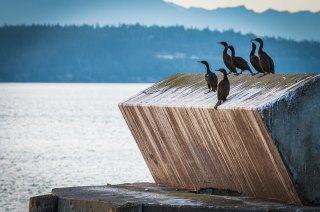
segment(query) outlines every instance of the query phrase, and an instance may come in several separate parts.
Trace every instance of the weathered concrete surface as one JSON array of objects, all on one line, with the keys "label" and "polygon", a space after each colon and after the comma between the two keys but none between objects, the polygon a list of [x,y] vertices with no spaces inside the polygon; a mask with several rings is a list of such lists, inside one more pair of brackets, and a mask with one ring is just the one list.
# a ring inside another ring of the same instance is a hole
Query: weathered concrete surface
[{"label": "weathered concrete surface", "polygon": [[[183,190],[178,191],[174,188],[160,186],[150,183],[138,183],[130,184],[101,186],[61,188],[52,190],[52,197],[57,198],[55,210],[52,210],[52,207],[46,210],[37,210],[40,211],[55,212],[84,211],[127,211],[146,212],[151,211],[155,212],[172,211],[260,211],[316,211],[320,209],[316,207],[306,207],[283,204],[278,202],[273,202],[238,196],[224,196],[201,194],[193,193]],[[40,197],[34,197],[31,201],[38,201],[42,206],[44,198]]]},{"label": "weathered concrete surface", "polygon": [[45,195],[41,196],[31,197],[29,201],[29,211],[32,212],[39,212],[52,211],[56,211],[57,209],[57,203],[58,199],[56,196],[50,195]]},{"label": "weathered concrete surface", "polygon": [[320,79],[319,77],[309,81],[303,86],[296,89],[291,93],[288,93],[287,98],[283,98],[277,101],[273,104],[268,104],[262,110],[263,118],[279,151],[290,174],[291,178],[302,201],[306,204],[320,204]]},{"label": "weathered concrete surface", "polygon": [[[267,199],[275,199],[296,204],[307,204],[318,203],[320,195],[319,156],[320,135],[319,124],[319,83],[320,75],[291,75],[243,76],[229,76],[231,87],[230,94],[227,101],[216,110],[212,109],[217,101],[215,93],[203,94],[207,90],[203,75],[190,75],[184,74],[173,76],[157,84],[122,103],[119,106],[154,178],[157,183],[183,188],[198,190],[202,188],[208,188],[229,189],[253,197]],[[307,116],[303,116],[300,110],[311,112]],[[298,129],[300,136],[294,136]],[[304,127],[299,127],[299,123],[304,123]],[[290,115],[290,110],[297,116]],[[293,121],[298,117],[298,122]]]}]

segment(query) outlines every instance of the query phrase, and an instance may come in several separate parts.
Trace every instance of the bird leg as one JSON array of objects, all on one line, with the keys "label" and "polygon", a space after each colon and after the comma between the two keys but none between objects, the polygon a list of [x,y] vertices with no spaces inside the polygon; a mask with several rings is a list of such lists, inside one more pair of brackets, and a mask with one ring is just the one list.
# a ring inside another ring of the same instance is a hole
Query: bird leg
[{"label": "bird leg", "polygon": [[250,70],[249,70],[251,74],[251,76],[253,76],[257,74],[258,73],[254,73]]},{"label": "bird leg", "polygon": [[210,85],[208,84],[207,83],[209,91],[203,94],[206,94],[210,92],[212,90]]},{"label": "bird leg", "polygon": [[220,104],[221,106],[222,100],[218,100],[218,101],[214,107],[214,109],[218,109],[217,108]]}]

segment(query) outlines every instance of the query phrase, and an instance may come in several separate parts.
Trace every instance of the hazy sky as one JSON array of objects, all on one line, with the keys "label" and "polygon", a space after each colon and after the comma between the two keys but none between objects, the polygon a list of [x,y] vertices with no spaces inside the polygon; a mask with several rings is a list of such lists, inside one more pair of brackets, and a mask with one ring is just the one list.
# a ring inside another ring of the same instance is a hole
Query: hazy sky
[{"label": "hazy sky", "polygon": [[170,2],[186,7],[199,7],[209,9],[213,9],[221,7],[231,7],[244,5],[246,8],[251,9],[257,12],[262,12],[268,9],[273,9],[282,11],[286,10],[292,12],[307,10],[314,12],[320,11],[320,0],[164,0]]}]

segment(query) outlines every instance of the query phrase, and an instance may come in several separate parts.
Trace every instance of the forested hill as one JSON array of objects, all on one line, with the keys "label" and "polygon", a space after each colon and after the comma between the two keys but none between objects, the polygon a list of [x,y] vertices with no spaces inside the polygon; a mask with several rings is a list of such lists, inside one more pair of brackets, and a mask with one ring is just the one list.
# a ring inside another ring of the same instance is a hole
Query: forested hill
[{"label": "forested hill", "polygon": [[[230,31],[222,32],[205,30],[187,29],[180,27],[160,27],[156,26],[148,27],[137,25],[123,25],[102,27],[84,26],[5,26],[0,28],[0,81],[11,82],[15,81],[24,82],[152,82],[160,80],[174,73],[204,73],[204,67],[195,61],[202,59],[208,60],[213,70],[224,66],[222,60],[223,47],[216,41],[227,41],[235,47],[236,54],[243,57],[247,60],[251,49],[251,39],[256,36],[250,34],[244,35]],[[297,42],[283,39],[265,38],[265,49],[274,59],[277,73],[307,73],[320,72],[320,43],[314,42]]]},{"label": "forested hill", "polygon": [[[227,8],[220,8],[209,10],[198,8],[185,8],[170,2],[163,0],[67,0],[27,0],[23,1],[11,0],[2,0],[0,3],[0,26],[6,24],[16,25],[21,24],[54,24],[59,23],[63,25],[76,24],[74,25],[89,24],[112,25],[121,23],[128,24],[132,24],[139,23],[143,25],[148,25],[171,26],[180,25],[189,28],[191,27],[201,29],[208,27],[213,30],[216,29],[220,31],[231,29],[244,33],[252,33],[262,36],[277,36],[297,40],[313,40],[320,41],[320,28],[318,27],[320,20],[320,12],[301,11],[297,12],[280,11],[269,9],[263,12],[256,12],[243,6]],[[270,2],[269,6],[274,5]]]}]

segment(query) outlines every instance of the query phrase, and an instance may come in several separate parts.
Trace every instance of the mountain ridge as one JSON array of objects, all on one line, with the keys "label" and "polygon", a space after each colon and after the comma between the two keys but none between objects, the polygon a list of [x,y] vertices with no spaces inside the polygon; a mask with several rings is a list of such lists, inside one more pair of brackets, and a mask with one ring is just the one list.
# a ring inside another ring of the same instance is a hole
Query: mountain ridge
[{"label": "mountain ridge", "polygon": [[138,23],[149,26],[153,25],[166,26],[170,26],[181,25],[185,27],[203,29],[208,27],[212,30],[217,30],[222,31],[230,29],[244,33],[253,33],[259,36],[267,36],[282,37],[286,39],[293,39],[298,41],[307,40],[313,40],[320,41],[320,28],[315,27],[320,21],[320,12],[301,11],[292,13],[287,11],[280,12],[276,10],[271,9],[258,13],[243,6],[222,8],[211,10],[196,7],[186,8],[173,3],[159,0],[138,0],[134,1],[130,0],[106,1],[98,0],[88,2],[81,0],[77,2],[73,0],[67,1],[57,1],[57,3],[44,3],[43,1],[35,0],[21,3],[20,7],[13,6],[18,2],[17,0],[5,1],[0,4],[0,25],[35,24],[53,24],[70,25],[74,24],[78,25],[87,24],[92,25],[97,24],[101,25],[130,24]]},{"label": "mountain ridge", "polygon": [[[42,26],[38,25],[26,26],[12,26],[0,27],[0,82],[156,82],[175,73],[205,73],[204,67],[196,61],[201,60],[208,60],[213,71],[224,66],[222,58],[223,47],[216,42],[224,40],[233,45],[236,51],[236,55],[240,56],[249,61],[249,56],[251,49],[251,40],[256,36],[252,34],[244,35],[230,31],[221,32],[208,30],[188,29],[181,27],[163,27],[155,26],[147,27],[138,25],[128,25],[99,27],[89,26]],[[320,42],[305,41],[301,42],[264,37],[265,45],[264,49],[273,58],[277,73],[319,73],[320,49]]]},{"label": "mountain ridge", "polygon": [[[193,7],[195,6],[189,7],[184,7],[182,8],[189,9],[199,9],[203,10],[212,11],[223,9],[241,9],[245,10],[258,14],[260,14],[272,11],[273,12],[285,13],[292,14],[306,13],[315,14],[320,14],[320,11],[313,12],[313,11],[304,10],[291,12],[287,10],[278,10],[270,8],[260,12],[255,11],[252,9],[250,9],[243,5],[239,6],[235,6],[225,7],[218,7],[214,9],[208,9],[200,7]],[[172,4],[177,6],[178,7],[182,7],[182,6],[169,2],[168,3],[168,4]]]}]

